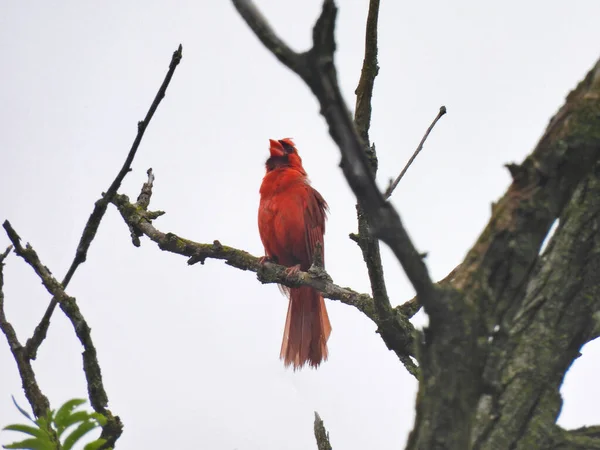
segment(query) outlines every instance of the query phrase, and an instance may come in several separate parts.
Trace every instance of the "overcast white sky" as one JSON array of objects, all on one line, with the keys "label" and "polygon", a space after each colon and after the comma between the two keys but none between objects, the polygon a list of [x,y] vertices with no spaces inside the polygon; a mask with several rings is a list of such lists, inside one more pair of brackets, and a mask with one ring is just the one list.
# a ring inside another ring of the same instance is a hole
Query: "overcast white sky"
[{"label": "overcast white sky", "polygon": [[[369,287],[359,248],[346,236],[356,229],[354,199],[337,165],[339,157],[308,88],[264,49],[227,1],[25,2],[5,0],[0,3],[0,168],[0,222],[8,218],[23,238],[32,243],[43,261],[60,280],[68,267],[94,202],[115,176],[166,71],[172,52],[182,42],[185,56],[153,121],[121,191],[136,197],[149,167],[157,174],[152,207],[168,212],[155,225],[199,242],[219,241],[262,255],[256,223],[258,195],[269,138],[294,137],[310,177],[331,207],[326,237],[327,269],[338,284],[367,292]],[[330,359],[318,370],[286,371],[278,358],[287,302],[274,285],[262,286],[252,273],[240,272],[216,260],[188,268],[184,258],[164,253],[146,239],[139,250],[130,245],[129,231],[111,206],[83,265],[69,287],[92,327],[112,412],[121,416],[126,428],[118,446],[124,449],[160,448],[244,450],[315,449],[312,432],[313,410],[324,418],[334,449],[401,449],[412,426],[416,383],[379,338],[372,323],[351,307],[327,300],[331,320]],[[459,263],[490,217],[490,205],[508,187],[509,175],[503,164],[524,159],[565,97],[600,56],[600,1],[588,1],[422,2],[381,1],[379,72],[375,89],[372,137],[378,148],[381,186],[401,169],[442,104],[449,109],[392,198],[419,250],[430,252],[427,261],[433,278],[440,279]],[[34,366],[41,386],[55,408],[69,398],[86,396],[80,345],[66,319],[58,313]],[[599,344],[590,344],[570,372],[564,389],[565,403],[560,422],[566,426],[600,423]],[[12,254],[5,266],[6,312],[24,342],[45,310],[49,297],[29,266]],[[337,67],[345,97],[352,106],[362,58],[367,0],[339,0]],[[320,10],[320,0],[290,1],[258,0],[257,4],[284,39],[300,51],[310,46],[311,27]],[[2,336],[0,343],[0,426],[23,420],[10,401],[11,393],[26,406],[14,361]],[[387,247],[383,251],[389,292],[395,305],[410,299],[414,292]],[[14,434],[1,432],[0,443],[9,443]],[[0,249],[8,246],[8,238],[0,234]]]}]

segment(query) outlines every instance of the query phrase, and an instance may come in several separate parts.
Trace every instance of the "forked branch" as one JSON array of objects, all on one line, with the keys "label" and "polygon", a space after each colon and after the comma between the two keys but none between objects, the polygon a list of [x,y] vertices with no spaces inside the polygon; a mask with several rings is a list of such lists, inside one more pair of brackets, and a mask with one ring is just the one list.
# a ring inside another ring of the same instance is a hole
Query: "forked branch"
[{"label": "forked branch", "polygon": [[10,350],[17,365],[25,395],[36,417],[45,416],[50,408],[50,404],[47,398],[42,392],[39,386],[29,358],[27,356],[25,349],[21,344],[17,336],[15,329],[6,317],[4,307],[4,298],[3,287],[4,283],[3,274],[4,261],[13,247],[9,246],[4,253],[0,254],[0,329],[5,336]]},{"label": "forked branch", "polygon": [[95,411],[104,415],[107,420],[100,437],[107,440],[106,446],[112,447],[121,434],[123,426],[118,416],[114,416],[108,408],[108,398],[104,388],[100,366],[98,362],[96,350],[91,337],[91,330],[81,312],[74,298],[67,295],[60,283],[53,277],[50,271],[40,260],[36,252],[29,243],[24,248],[21,244],[21,239],[9,222],[5,221],[2,225],[14,247],[15,253],[26,261],[39,277],[47,291],[57,300],[60,307],[70,321],[78,338],[83,346],[83,367],[87,383],[90,402]]},{"label": "forked branch", "polygon": [[[168,71],[144,119],[138,123],[136,136],[125,161],[121,169],[107,190],[95,204],[92,212],[85,226],[72,263],[61,284],[66,288],[79,265],[86,261],[88,250],[95,236],[108,205],[118,190],[123,180],[129,171],[142,139],[147,128],[165,94],[174,73],[182,58],[182,48],[180,44],[178,49],[173,53]],[[45,313],[32,336],[27,342],[26,347],[29,358],[35,359],[39,347],[46,336],[52,315],[58,303],[58,299],[53,297]]]}]

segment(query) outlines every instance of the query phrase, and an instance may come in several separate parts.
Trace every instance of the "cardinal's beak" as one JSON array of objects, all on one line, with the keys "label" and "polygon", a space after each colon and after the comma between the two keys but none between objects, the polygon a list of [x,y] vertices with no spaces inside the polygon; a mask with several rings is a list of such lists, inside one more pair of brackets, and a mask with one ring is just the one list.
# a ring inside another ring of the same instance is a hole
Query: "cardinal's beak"
[{"label": "cardinal's beak", "polygon": [[270,145],[270,153],[271,157],[279,157],[284,156],[285,152],[283,147],[281,143],[277,140],[269,139]]}]

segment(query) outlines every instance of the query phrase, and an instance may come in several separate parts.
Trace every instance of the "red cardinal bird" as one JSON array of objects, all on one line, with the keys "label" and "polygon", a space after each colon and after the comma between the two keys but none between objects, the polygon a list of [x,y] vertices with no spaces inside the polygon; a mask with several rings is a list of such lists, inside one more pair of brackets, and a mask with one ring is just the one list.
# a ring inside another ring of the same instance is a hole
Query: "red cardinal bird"
[{"label": "red cardinal bird", "polygon": [[[327,204],[321,195],[311,186],[297,150],[290,138],[278,140],[270,140],[270,156],[266,162],[266,172],[260,188],[260,202],[258,214],[258,227],[267,258],[288,267],[288,271],[308,270],[312,263],[314,250],[317,242],[323,244]],[[331,328],[323,297],[319,292],[307,285],[296,288],[282,288],[289,295],[289,303],[280,356],[286,366],[293,365],[295,371],[307,363],[315,368],[328,357],[327,341],[331,332]]]}]

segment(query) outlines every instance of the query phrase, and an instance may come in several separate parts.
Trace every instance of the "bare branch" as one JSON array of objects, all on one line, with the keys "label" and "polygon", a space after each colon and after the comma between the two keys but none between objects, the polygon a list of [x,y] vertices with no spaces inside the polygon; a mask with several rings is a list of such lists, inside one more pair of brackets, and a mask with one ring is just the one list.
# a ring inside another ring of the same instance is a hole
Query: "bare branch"
[{"label": "bare branch", "polygon": [[366,24],[365,43],[365,54],[361,71],[361,75],[357,87],[355,91],[356,99],[354,121],[356,129],[359,135],[366,147],[365,149],[374,173],[377,171],[377,159],[374,150],[370,146],[369,132],[371,119],[372,107],[372,98],[375,79],[379,72],[377,56],[378,52],[378,30],[379,0],[370,0]]},{"label": "bare branch", "polygon": [[292,287],[308,285],[322,292],[326,298],[339,301],[356,308],[376,323],[378,318],[374,308],[372,298],[367,294],[361,294],[350,289],[338,286],[332,283],[327,276],[300,271],[287,274],[286,267],[270,262],[260,263],[260,258],[256,257],[245,251],[224,245],[216,240],[211,244],[198,243],[178,236],[173,233],[164,233],[155,228],[151,221],[150,212],[146,212],[136,204],[130,203],[128,196],[117,194],[113,200],[127,225],[149,238],[158,245],[161,250],[188,257],[188,264],[204,263],[206,259],[218,259],[233,267],[257,273],[259,280],[264,283],[277,283]]},{"label": "bare branch", "polygon": [[317,412],[315,412],[314,430],[314,434],[316,439],[317,445],[317,450],[333,450],[329,441],[329,434],[326,429],[322,420]]},{"label": "bare branch", "polygon": [[[198,243],[178,236],[173,233],[164,233],[156,229],[151,222],[164,212],[145,211],[144,204],[132,204],[127,196],[117,194],[113,200],[128,227],[137,234],[146,236],[158,245],[161,250],[188,257],[188,264],[204,263],[207,258],[224,260],[226,264],[239,269],[257,272],[257,278],[263,283],[276,283],[291,287],[307,285],[319,290],[325,297],[355,307],[373,321],[378,327],[378,332],[390,350],[393,350],[411,373],[416,376],[418,369],[410,357],[413,353],[414,328],[408,319],[399,311],[390,311],[389,315],[383,318],[378,315],[373,300],[369,295],[358,293],[349,288],[336,286],[317,260],[307,272],[300,271],[289,274],[286,267],[269,262],[260,263],[260,259],[244,251],[226,246],[215,240],[212,244]],[[147,194],[145,201],[149,202],[154,178],[153,174],[141,190]]]},{"label": "bare branch", "polygon": [[[377,59],[377,30],[379,6],[379,0],[370,0],[365,35],[365,54],[359,82],[355,92],[356,96],[354,123],[356,129],[364,144],[364,152],[368,159],[371,172],[375,176],[377,171],[378,163],[375,147],[370,145],[369,132],[372,108],[372,97],[375,79],[379,70]],[[358,226],[358,234],[353,235],[361,250],[368,274],[375,306],[378,314],[382,318],[388,318],[393,315],[392,308],[387,291],[380,251],[379,241],[373,235],[370,223],[371,219],[358,201],[356,206]],[[407,354],[403,355],[398,354],[403,362],[412,362]]]},{"label": "bare branch", "polygon": [[[62,282],[62,287],[66,288],[79,265],[86,261],[88,250],[95,236],[108,205],[118,190],[127,173],[131,170],[131,165],[147,128],[165,94],[174,73],[182,58],[182,48],[181,43],[177,50],[173,53],[167,74],[154,99],[143,121],[138,122],[138,131],[128,155],[121,169],[103,196],[95,203],[94,208],[85,226],[72,263]],[[53,297],[43,317],[26,345],[28,358],[35,359],[37,351],[46,336],[51,317],[59,300]]]},{"label": "bare branch", "polygon": [[277,36],[267,21],[256,7],[253,2],[242,0],[232,0],[239,13],[267,49],[269,49],[278,60],[298,74],[302,73],[301,78],[309,76],[307,68],[301,64],[302,56],[294,51],[283,41]]},{"label": "bare branch", "polygon": [[385,196],[386,199],[390,198],[393,192],[407,171],[422,149],[424,144],[430,133],[436,124],[442,116],[446,114],[447,110],[445,106],[441,106],[439,111],[436,117],[428,128],[426,132],[420,142],[417,148],[403,169],[398,176],[390,185],[386,191]]},{"label": "bare branch", "polygon": [[143,209],[147,210],[149,206],[152,194],[152,190],[155,177],[153,173],[152,168],[147,169],[148,181],[143,184],[142,189],[137,199],[136,204]]},{"label": "bare branch", "polygon": [[74,298],[67,295],[62,286],[52,275],[49,269],[43,265],[34,249],[28,243],[24,249],[20,238],[9,222],[5,221],[3,226],[15,249],[15,253],[26,261],[36,273],[49,293],[58,301],[61,309],[71,322],[75,332],[84,349],[83,356],[83,366],[87,383],[90,402],[95,411],[104,415],[107,419],[107,423],[103,428],[102,437],[113,443],[120,435],[122,431],[122,425],[119,418],[112,415],[111,411],[107,409],[108,398],[104,389],[101,371],[98,361],[96,350],[91,337],[91,330],[82,314]]},{"label": "bare branch", "polygon": [[13,248],[12,244],[11,246],[10,244],[5,251],[1,254],[0,255],[0,269],[3,267],[4,263],[4,261],[10,253]]},{"label": "bare branch", "polygon": [[0,254],[0,329],[6,337],[9,348],[15,360],[18,369],[25,395],[36,417],[41,417],[46,415],[50,408],[49,402],[47,398],[41,391],[38,384],[33,370],[24,348],[19,341],[15,330],[11,323],[6,319],[4,308],[4,302],[3,283],[4,285],[3,273],[4,261],[13,247],[9,246],[4,253]]}]

